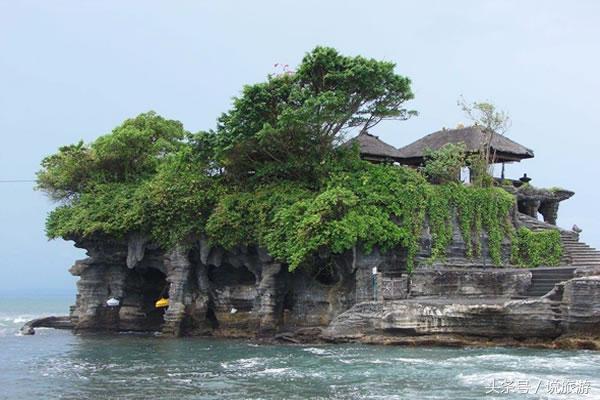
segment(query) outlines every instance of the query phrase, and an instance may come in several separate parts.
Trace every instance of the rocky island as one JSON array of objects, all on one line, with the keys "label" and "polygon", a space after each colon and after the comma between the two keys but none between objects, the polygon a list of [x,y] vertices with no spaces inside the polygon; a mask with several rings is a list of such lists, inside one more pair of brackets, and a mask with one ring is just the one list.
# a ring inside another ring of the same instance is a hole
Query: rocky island
[{"label": "rocky island", "polygon": [[[128,120],[92,143],[66,146],[43,160],[37,186],[60,204],[47,219],[48,237],[71,240],[89,256],[76,262],[69,272],[79,277],[77,298],[68,318],[35,321],[23,328],[27,334],[36,326],[58,326],[79,331],[157,331],[166,336],[200,335],[264,338],[293,342],[312,341],[454,345],[495,343],[532,346],[600,348],[600,253],[579,241],[579,232],[557,227],[559,204],[574,193],[560,188],[542,189],[532,186],[526,176],[518,180],[492,177],[491,166],[531,159],[534,152],[499,133],[503,116],[482,102],[472,105],[484,117],[471,126],[440,130],[398,150],[369,133],[381,120],[404,120],[417,114],[403,107],[413,97],[409,79],[394,72],[394,63],[341,55],[334,49],[319,47],[306,55],[295,71],[284,70],[261,83],[246,86],[212,131],[189,133],[182,124],[150,112]],[[353,139],[344,140],[349,132],[359,132]]]}]

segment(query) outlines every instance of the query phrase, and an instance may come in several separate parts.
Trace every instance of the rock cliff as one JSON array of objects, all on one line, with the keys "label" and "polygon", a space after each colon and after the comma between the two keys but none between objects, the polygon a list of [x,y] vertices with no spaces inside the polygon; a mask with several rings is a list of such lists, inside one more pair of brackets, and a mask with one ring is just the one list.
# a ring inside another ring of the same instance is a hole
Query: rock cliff
[{"label": "rock cliff", "polygon": [[[445,343],[450,337],[526,340],[534,338],[549,341],[568,336],[581,337],[598,336],[600,331],[600,273],[597,268],[571,268],[556,274],[545,275],[541,271],[509,267],[493,268],[484,243],[482,257],[475,260],[466,258],[464,241],[457,226],[445,262],[428,263],[431,250],[429,232],[424,228],[415,270],[410,274],[405,271],[406,252],[401,248],[383,252],[376,248],[367,254],[357,248],[338,256],[322,254],[314,259],[314,269],[291,272],[259,247],[240,247],[227,251],[200,238],[192,245],[163,251],[138,233],[120,241],[103,237],[77,241],[77,246],[85,248],[89,257],[76,262],[70,273],[79,277],[76,304],[71,308],[70,323],[76,331],[159,331],[168,336],[207,335],[234,337],[266,337],[292,341],[315,340],[341,341],[357,340],[387,343],[393,338],[437,337],[433,342]],[[535,279],[544,281],[552,290],[544,296],[533,296],[531,290]],[[154,303],[160,296],[169,297],[169,308],[156,308]],[[506,244],[503,248],[503,258],[507,264],[510,250]],[[107,306],[108,298],[118,299],[118,306]]]}]

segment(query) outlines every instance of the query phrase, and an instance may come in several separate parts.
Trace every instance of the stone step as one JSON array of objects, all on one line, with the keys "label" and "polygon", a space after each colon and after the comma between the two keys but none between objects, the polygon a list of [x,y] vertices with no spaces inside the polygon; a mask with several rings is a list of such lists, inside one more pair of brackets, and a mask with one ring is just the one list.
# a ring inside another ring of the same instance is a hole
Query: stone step
[{"label": "stone step", "polygon": [[532,279],[532,285],[541,284],[552,284],[552,285],[558,282],[563,282],[561,281],[569,280],[573,278],[573,275],[569,276],[555,277],[542,278],[538,278]]},{"label": "stone step", "polygon": [[526,297],[541,297],[547,294],[550,290],[546,291],[534,291],[528,292],[528,296]]},{"label": "stone step", "polygon": [[549,291],[555,287],[555,285],[553,284],[547,284],[543,285],[534,285],[529,288],[529,292],[533,292],[542,290]]},{"label": "stone step", "polygon": [[[547,290],[548,291],[555,287],[555,283],[547,283],[543,284],[536,284],[532,285],[529,289],[529,291],[543,290]],[[559,283],[561,282],[556,282]]]},{"label": "stone step", "polygon": [[538,279],[533,279],[532,282],[532,286],[539,285],[553,285],[567,280],[572,279],[572,275],[571,277],[563,277],[555,279],[554,278]]},{"label": "stone step", "polygon": [[537,277],[533,276],[532,278],[532,282],[553,282],[557,281],[568,280],[573,278],[573,274],[569,274],[571,275],[551,275],[553,276],[548,275],[541,277]]},{"label": "stone step", "polygon": [[531,269],[532,277],[532,283],[527,292],[527,296],[534,297],[543,296],[552,290],[556,284],[573,278],[575,268],[571,267],[556,267],[552,268],[543,268]]},{"label": "stone step", "polygon": [[574,261],[571,265],[576,266],[599,266],[600,264],[600,262],[597,261],[593,262],[578,261]]},{"label": "stone step", "polygon": [[539,267],[530,270],[533,275],[554,274],[570,274],[574,272],[574,268],[572,267],[565,268],[557,267]]},{"label": "stone step", "polygon": [[575,252],[587,252],[585,251],[593,252],[597,252],[599,251],[595,249],[588,246],[576,246],[578,247],[572,246],[565,246],[564,249],[568,251]]},{"label": "stone step", "polygon": [[596,261],[600,260],[600,257],[592,256],[580,255],[576,255],[569,258],[572,260],[577,260],[592,261]]}]

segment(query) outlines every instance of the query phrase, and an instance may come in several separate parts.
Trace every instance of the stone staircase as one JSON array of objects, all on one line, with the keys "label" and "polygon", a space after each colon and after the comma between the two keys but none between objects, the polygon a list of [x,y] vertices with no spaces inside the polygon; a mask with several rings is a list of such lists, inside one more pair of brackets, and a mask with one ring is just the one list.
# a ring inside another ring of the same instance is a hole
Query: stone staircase
[{"label": "stone staircase", "polygon": [[559,229],[563,250],[563,252],[560,263],[561,267],[550,267],[546,268],[542,267],[531,269],[532,277],[532,284],[527,293],[527,296],[542,296],[548,293],[557,283],[574,278],[574,270],[579,267],[600,267],[600,251],[596,250],[585,243],[580,241],[577,233],[570,231],[561,229],[555,226],[520,213],[516,216],[520,224],[534,231],[553,229]]},{"label": "stone staircase", "polygon": [[599,251],[583,242],[580,242],[576,233],[568,231],[561,231],[561,239],[563,246],[563,261],[572,266],[600,266],[600,251]]},{"label": "stone staircase", "polygon": [[575,267],[549,267],[547,268],[535,268],[530,270],[532,274],[532,284],[528,290],[527,295],[529,297],[536,297],[543,296],[553,289],[556,284],[573,278],[574,276]]}]

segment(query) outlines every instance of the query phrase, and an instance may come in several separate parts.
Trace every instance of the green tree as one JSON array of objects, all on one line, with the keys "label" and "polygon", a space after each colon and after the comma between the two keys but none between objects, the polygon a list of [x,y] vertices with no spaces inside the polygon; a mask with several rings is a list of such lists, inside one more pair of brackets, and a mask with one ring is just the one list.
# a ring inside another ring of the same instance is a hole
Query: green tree
[{"label": "green tree", "polygon": [[[475,102],[469,103],[461,96],[457,103],[467,117],[476,125],[480,127],[484,136],[481,145],[479,153],[472,155],[469,160],[473,174],[476,179],[475,184],[486,186],[491,186],[493,183],[493,166],[496,156],[492,148],[492,142],[494,135],[505,135],[510,128],[512,123],[509,115],[506,111],[500,110],[492,102]],[[502,178],[504,175],[504,167],[503,165]]]},{"label": "green tree", "polygon": [[57,153],[42,159],[42,168],[37,174],[37,188],[45,192],[54,200],[71,200],[79,194],[92,190],[95,185],[113,182],[134,182],[149,177],[156,172],[159,165],[168,155],[177,151],[182,145],[183,140],[188,134],[179,121],[167,120],[152,111],[127,120],[109,134],[99,137],[90,145],[86,145],[81,141],[75,145],[61,147]]},{"label": "green tree", "polygon": [[81,141],[76,144],[60,147],[57,153],[44,158],[41,163],[42,168],[37,174],[37,188],[44,191],[54,200],[68,200],[72,198],[77,194],[82,192],[92,177],[93,163],[93,157],[89,147]]},{"label": "green tree", "polygon": [[403,109],[404,102],[413,98],[409,79],[395,73],[393,63],[358,57],[341,56],[335,49],[319,46],[305,56],[295,73],[272,76],[265,82],[246,86],[240,97],[234,99],[232,109],[220,117],[217,132],[217,149],[219,159],[228,172],[237,177],[255,176],[259,178],[272,178],[314,179],[320,164],[339,142],[345,133],[352,129],[366,130],[386,119],[406,119],[417,113]]}]

